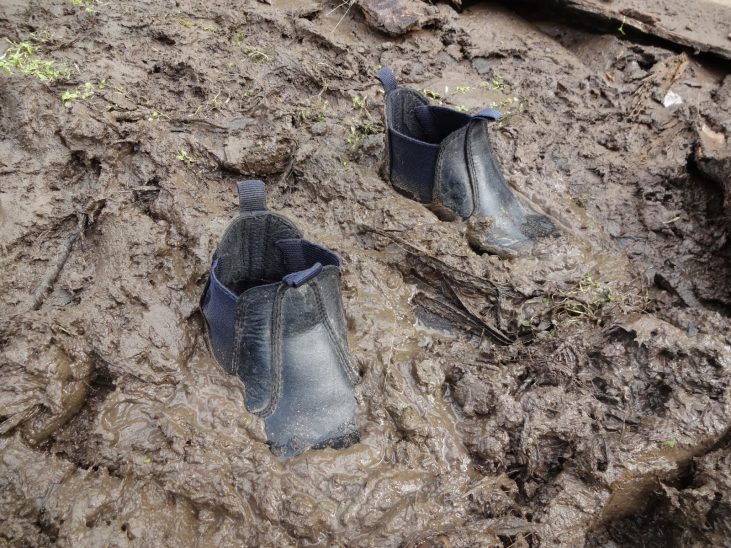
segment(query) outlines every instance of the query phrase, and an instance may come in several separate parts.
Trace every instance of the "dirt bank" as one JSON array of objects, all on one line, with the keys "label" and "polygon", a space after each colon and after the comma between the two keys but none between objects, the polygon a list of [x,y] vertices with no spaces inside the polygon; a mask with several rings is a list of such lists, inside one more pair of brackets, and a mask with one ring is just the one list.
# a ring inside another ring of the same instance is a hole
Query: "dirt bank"
[{"label": "dirt bank", "polygon": [[[551,21],[528,21],[493,3],[470,5],[460,14],[444,3],[432,8],[428,27],[398,39],[370,30],[359,11],[332,3],[179,0],[174,3],[4,0],[0,13],[0,37],[33,45],[11,72],[0,70],[0,307],[0,540],[15,545],[134,545],[565,546],[724,544],[731,528],[728,449],[731,418],[731,269],[729,159],[731,80],[724,69],[677,52],[623,40],[621,34],[588,34]],[[245,411],[242,384],[225,374],[206,353],[197,306],[212,251],[236,207],[235,182],[244,175],[265,179],[272,208],[293,218],[309,237],[334,249],[346,260],[343,283],[351,349],[362,375],[358,396],[361,443],[343,451],[316,451],[282,462],[266,449],[261,421]],[[435,99],[470,111],[492,105],[510,115],[492,130],[499,158],[514,188],[562,224],[563,237],[542,244],[532,256],[507,261],[472,251],[464,224],[441,222],[430,211],[396,194],[378,174],[383,154],[381,95],[374,73],[381,64],[391,66],[404,84],[428,90]]]}]

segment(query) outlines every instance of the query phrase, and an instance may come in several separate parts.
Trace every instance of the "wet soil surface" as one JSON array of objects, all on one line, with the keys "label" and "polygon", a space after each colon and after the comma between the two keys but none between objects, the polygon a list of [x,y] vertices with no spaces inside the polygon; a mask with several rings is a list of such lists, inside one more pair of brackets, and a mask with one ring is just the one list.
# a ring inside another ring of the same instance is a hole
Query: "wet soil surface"
[{"label": "wet soil surface", "polygon": [[[578,22],[609,25],[614,30],[625,36],[634,31],[676,44],[685,46],[697,52],[710,52],[727,60],[731,60],[731,40],[727,39],[731,20],[731,0],[697,0],[691,7],[682,0],[556,0],[552,2],[532,2],[534,8],[544,9],[553,13],[566,11],[569,17],[573,14],[574,22]],[[518,0],[530,4],[532,0]]]},{"label": "wet soil surface", "polygon": [[[461,13],[439,3],[429,27],[399,39],[370,30],[359,11],[332,3],[198,1],[89,3],[2,1],[0,37],[35,43],[37,56],[70,66],[71,74],[51,83],[18,72],[0,72],[0,304],[0,540],[11,545],[85,545],[612,546],[722,545],[731,539],[731,317],[730,171],[731,79],[723,68],[660,47],[634,44],[617,35],[587,34],[550,21],[528,21],[493,3],[470,5]],[[343,286],[352,353],[363,377],[357,391],[361,442],[342,451],[320,450],[282,461],[267,449],[261,421],[245,411],[242,384],[224,373],[206,351],[197,305],[214,247],[236,209],[235,180],[262,177],[268,185],[271,208],[294,219],[309,238],[331,247],[345,259]],[[561,224],[562,237],[546,241],[529,256],[506,260],[471,250],[466,223],[441,221],[425,208],[395,193],[378,173],[384,154],[382,96],[374,75],[379,65],[391,66],[403,84],[429,90],[434,99],[472,111],[492,105],[509,115],[491,129],[496,152],[514,189]]]}]

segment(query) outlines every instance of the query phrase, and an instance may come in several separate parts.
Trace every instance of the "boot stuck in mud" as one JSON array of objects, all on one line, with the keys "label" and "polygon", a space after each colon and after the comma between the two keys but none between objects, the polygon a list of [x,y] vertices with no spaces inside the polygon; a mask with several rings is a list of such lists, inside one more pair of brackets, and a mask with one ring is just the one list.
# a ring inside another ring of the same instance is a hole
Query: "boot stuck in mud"
[{"label": "boot stuck in mud", "polygon": [[355,423],[355,401],[351,387],[359,378],[349,356],[340,291],[340,259],[329,250],[302,239],[300,231],[287,219],[266,209],[264,184],[260,181],[245,181],[238,184],[240,214],[228,227],[215,253],[208,281],[201,302],[213,354],[226,371],[239,377],[244,383],[247,410],[264,418],[268,441],[276,452],[285,456],[298,454],[310,447],[344,447],[358,439]]},{"label": "boot stuck in mud", "polygon": [[387,127],[387,157],[389,177],[395,188],[426,204],[446,218],[476,218],[468,235],[474,248],[502,256],[510,256],[529,249],[534,240],[554,234],[557,228],[546,216],[537,214],[515,197],[498,167],[489,141],[488,122],[501,120],[500,113],[491,108],[481,110],[473,116],[446,107],[431,105],[426,97],[417,91],[398,87],[395,76],[389,68],[383,68],[377,73],[385,89],[385,115]]},{"label": "boot stuck in mud", "polygon": [[570,548],[731,546],[731,0],[442,0],[178,0],[174,2],[78,0],[0,1],[0,546],[260,546]]}]

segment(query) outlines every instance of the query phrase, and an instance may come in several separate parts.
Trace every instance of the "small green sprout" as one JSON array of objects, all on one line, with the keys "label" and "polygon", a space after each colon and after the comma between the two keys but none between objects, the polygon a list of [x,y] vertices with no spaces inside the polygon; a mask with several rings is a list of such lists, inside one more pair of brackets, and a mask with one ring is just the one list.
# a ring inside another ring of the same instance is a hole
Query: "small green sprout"
[{"label": "small green sprout", "polygon": [[154,110],[152,111],[151,111],[148,117],[148,121],[155,123],[159,120],[160,114],[158,111]]},{"label": "small green sprout", "polygon": [[[352,98],[353,106],[358,109],[357,116],[351,119],[350,133],[346,138],[346,142],[354,149],[358,147],[364,138],[369,135],[380,133],[381,129],[380,125],[374,121],[367,109],[367,96],[362,97],[357,95]],[[320,110],[321,110],[320,116],[324,122],[324,112],[330,105],[327,101],[321,100]]]},{"label": "small green sprout", "polygon": [[94,95],[94,86],[91,82],[87,82],[83,84],[82,99],[87,99]]},{"label": "small green sprout", "polygon": [[323,122],[326,120],[325,113],[329,107],[328,101],[324,100],[320,100],[319,105],[315,107],[311,107],[309,101],[307,106],[303,106],[297,110],[297,115],[300,120],[305,123],[313,120],[317,122]]},{"label": "small green sprout", "polygon": [[245,48],[244,52],[253,62],[258,63],[263,63],[272,61],[273,56],[262,51],[254,48]]},{"label": "small green sprout", "polygon": [[458,86],[455,88],[455,92],[459,94],[464,94],[471,90],[471,87],[466,85],[461,85],[463,86]]},{"label": "small green sprout", "polygon": [[[320,99],[318,107],[318,111],[314,118],[318,122],[325,122],[326,118],[325,114],[329,109],[330,106],[328,101]],[[370,117],[367,111],[364,112]]]},{"label": "small green sprout", "polygon": [[66,91],[61,95],[61,99],[64,105],[64,106],[68,106],[72,102],[80,98],[80,93],[76,91]]},{"label": "small green sprout", "polygon": [[75,336],[76,334],[72,331],[70,327],[62,325],[57,323],[54,327],[59,331],[69,336]]},{"label": "small green sprout", "polygon": [[186,28],[192,28],[195,24],[193,20],[185,16],[180,12],[178,12],[175,17],[177,23]]},{"label": "small green sprout", "polygon": [[84,8],[87,13],[92,14],[96,12],[95,4],[97,0],[70,0],[70,3],[75,6]]},{"label": "small green sprout", "polygon": [[518,324],[519,330],[524,333],[532,332],[534,327],[534,321],[535,317],[534,315],[530,315],[525,311],[521,310],[521,314],[522,318],[520,320]]},{"label": "small green sprout", "polygon": [[36,50],[36,46],[29,42],[12,43],[0,58],[0,68],[12,74],[17,70],[24,74],[35,77],[41,81],[51,83],[61,78],[67,78],[71,76],[71,70],[67,67],[63,65],[58,65],[55,61],[42,59],[37,56]]},{"label": "small green sprout", "polygon": [[233,45],[238,46],[240,46],[243,42],[246,35],[244,31],[239,29],[233,32],[230,39]]},{"label": "small green sprout", "polygon": [[91,98],[95,93],[95,86],[91,82],[87,82],[82,85],[77,87],[77,89],[72,91],[68,90],[61,95],[61,100],[66,107],[72,102],[81,99],[85,100]]},{"label": "small green sprout", "polygon": [[374,135],[380,133],[381,127],[377,123],[371,122],[364,122],[361,127],[361,132],[365,135]]},{"label": "small green sprout", "polygon": [[454,108],[459,112],[467,112],[468,110],[468,108],[464,105],[459,105]]},{"label": "small green sprout", "polygon": [[663,446],[669,448],[675,448],[677,445],[677,440],[674,438],[669,438],[665,440],[662,443]]},{"label": "small green sprout", "polygon": [[198,163],[199,158],[189,153],[183,149],[180,149],[176,157],[176,159],[182,162],[189,166]]},{"label": "small green sprout", "polygon": [[502,91],[506,89],[507,85],[503,78],[501,76],[497,75],[492,79],[492,80],[491,84],[493,89],[498,91]]},{"label": "small green sprout", "polygon": [[622,36],[626,36],[626,33],[624,29],[624,26],[626,22],[626,17],[623,17],[621,24],[617,30]]},{"label": "small green sprout", "polygon": [[358,131],[354,126],[350,126],[350,133],[346,139],[346,143],[351,146],[352,149],[356,149],[360,144],[365,135]]},{"label": "small green sprout", "polygon": [[359,114],[361,117],[371,119],[370,114],[367,109],[367,97],[365,96],[361,97],[356,95],[352,99],[354,107],[358,109]]},{"label": "small green sprout", "polygon": [[590,275],[586,275],[580,280],[578,285],[580,292],[585,293],[593,289],[598,289],[602,286],[599,282],[595,282]]}]

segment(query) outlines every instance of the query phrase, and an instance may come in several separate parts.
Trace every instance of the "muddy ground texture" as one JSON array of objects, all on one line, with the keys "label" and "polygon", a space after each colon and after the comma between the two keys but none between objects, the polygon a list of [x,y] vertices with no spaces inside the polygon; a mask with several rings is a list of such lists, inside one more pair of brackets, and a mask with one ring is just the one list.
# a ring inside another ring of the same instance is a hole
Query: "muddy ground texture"
[{"label": "muddy ground texture", "polygon": [[[14,545],[83,545],[614,546],[721,545],[731,543],[731,222],[731,79],[723,62],[628,39],[619,33],[591,33],[549,20],[527,20],[494,3],[475,3],[459,14],[447,4],[434,5],[429,26],[397,39],[370,29],[360,11],[333,3],[178,0],[174,2],[87,2],[4,0],[0,9],[0,38],[34,44],[33,55],[70,69],[53,82],[0,69],[0,352],[0,543]],[[260,177],[267,182],[270,207],[294,219],[309,238],[329,246],[344,258],[343,288],[352,352],[363,376],[357,392],[361,442],[343,451],[324,450],[281,461],[267,449],[261,421],[245,411],[241,382],[225,374],[206,352],[197,305],[214,247],[236,209],[235,180]],[[509,115],[491,130],[498,156],[513,188],[560,223],[563,236],[543,242],[532,255],[505,261],[470,249],[465,223],[440,221],[427,209],[395,193],[378,173],[384,153],[382,95],[374,75],[379,65],[391,66],[403,84],[427,90],[434,100],[473,111],[491,104]],[[683,103],[662,106],[670,90]]]}]

